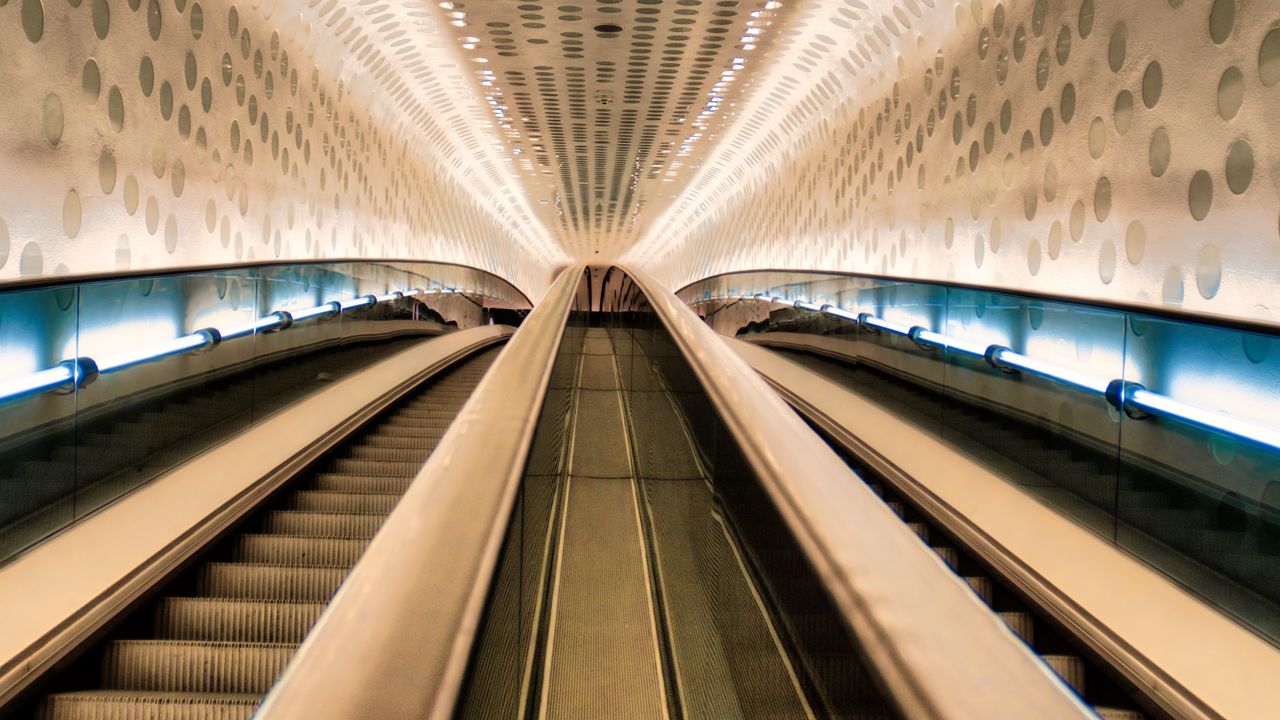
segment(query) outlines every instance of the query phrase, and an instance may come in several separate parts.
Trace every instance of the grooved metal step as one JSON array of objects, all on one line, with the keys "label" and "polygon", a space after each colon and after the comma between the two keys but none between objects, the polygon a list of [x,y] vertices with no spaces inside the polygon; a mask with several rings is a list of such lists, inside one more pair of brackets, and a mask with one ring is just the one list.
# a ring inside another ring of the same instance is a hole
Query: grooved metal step
[{"label": "grooved metal step", "polygon": [[[496,354],[493,350],[464,363],[463,369],[420,390],[372,422],[266,505],[246,526],[257,530],[239,533],[193,570],[194,597],[164,596],[155,602],[151,638],[108,641],[101,654],[100,689],[49,694],[38,703],[36,717],[47,720],[248,720],[411,482]],[[140,428],[138,437],[122,444],[118,435],[98,439],[105,452],[121,458],[156,440]],[[73,457],[39,462],[23,469],[35,479]],[[174,423],[164,431],[179,436],[192,428]]]}]

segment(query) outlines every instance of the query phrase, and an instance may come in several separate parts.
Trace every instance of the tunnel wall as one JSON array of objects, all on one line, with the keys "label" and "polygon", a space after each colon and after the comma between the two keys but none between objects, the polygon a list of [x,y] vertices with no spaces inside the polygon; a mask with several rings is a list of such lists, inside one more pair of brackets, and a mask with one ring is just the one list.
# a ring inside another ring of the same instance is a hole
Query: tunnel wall
[{"label": "tunnel wall", "polygon": [[650,267],[672,288],[728,271],[765,268],[822,269],[967,283],[1175,309],[1276,323],[1274,276],[1280,262],[1280,134],[1274,131],[1275,108],[1280,107],[1280,6],[1266,0],[1155,0],[1133,3],[1098,0],[896,0],[880,3],[834,0],[812,3],[783,34],[788,45],[735,123],[734,131],[686,192],[628,259]]},{"label": "tunnel wall", "polygon": [[[502,275],[536,297],[559,256],[529,222],[519,202],[485,164],[486,154],[462,146],[475,142],[459,101],[446,118],[440,108],[424,108],[424,98],[458,92],[466,77],[450,60],[441,61],[429,28],[410,14],[423,10],[409,2],[388,2],[376,15],[335,3],[227,2],[223,0],[3,0],[0,4],[0,95],[0,153],[4,178],[0,195],[0,282],[45,276],[308,258],[410,258],[461,263]],[[437,70],[415,78],[402,77],[429,64]]]}]

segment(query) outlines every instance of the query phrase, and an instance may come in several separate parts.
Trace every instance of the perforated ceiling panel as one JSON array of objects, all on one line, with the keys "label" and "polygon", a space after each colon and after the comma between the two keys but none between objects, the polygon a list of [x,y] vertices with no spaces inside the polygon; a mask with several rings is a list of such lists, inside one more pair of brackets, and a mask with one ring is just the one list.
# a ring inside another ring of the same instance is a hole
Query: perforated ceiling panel
[{"label": "perforated ceiling panel", "polygon": [[764,0],[498,0],[457,0],[439,3],[486,96],[504,140],[529,191],[541,208],[540,217],[572,256],[605,260],[623,253],[676,196],[737,114],[737,108],[761,84],[760,69],[768,64],[770,46],[794,13],[787,3]]},{"label": "perforated ceiling panel", "polygon": [[674,288],[708,275],[752,267],[830,269],[949,280],[1185,309],[1276,322],[1280,317],[1275,282],[1280,269],[1280,137],[1274,126],[1280,102],[1280,5],[1270,0],[1012,0],[811,0],[787,27],[776,62],[678,201],[650,226],[629,259],[649,266]]}]

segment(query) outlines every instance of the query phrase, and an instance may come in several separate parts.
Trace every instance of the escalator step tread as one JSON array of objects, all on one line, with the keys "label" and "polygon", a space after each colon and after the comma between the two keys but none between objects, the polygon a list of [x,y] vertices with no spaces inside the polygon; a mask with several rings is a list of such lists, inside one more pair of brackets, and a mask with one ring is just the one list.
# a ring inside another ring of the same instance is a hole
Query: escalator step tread
[{"label": "escalator step tread", "polygon": [[165,597],[158,603],[155,619],[155,634],[159,639],[273,643],[299,643],[318,618],[324,607],[322,602],[307,603],[179,597]]},{"label": "escalator step tread", "polygon": [[346,567],[304,567],[286,565],[212,562],[201,566],[197,581],[197,593],[203,597],[298,602],[324,602],[332,597],[348,572]]},{"label": "escalator step tread", "polygon": [[37,716],[40,720],[249,720],[261,701],[261,696],[254,694],[230,694],[187,692],[157,692],[109,690],[90,690],[51,695],[44,700]]},{"label": "escalator step tread", "polygon": [[408,436],[372,435],[362,439],[362,445],[366,447],[381,448],[410,449],[417,451],[425,458],[434,447],[436,443],[430,440]]},{"label": "escalator step tread", "polygon": [[250,562],[314,567],[353,566],[369,543],[367,538],[320,538],[278,534],[245,534],[236,538],[232,552],[232,559],[239,562]]},{"label": "escalator step tread", "polygon": [[1034,645],[1034,621],[1033,616],[1029,613],[1021,611],[999,612],[999,617],[1008,625],[1010,629],[1029,645]]},{"label": "escalator step tread", "polygon": [[423,464],[429,452],[421,447],[405,448],[397,448],[377,447],[369,445],[358,445],[347,449],[344,454],[347,459],[395,462],[405,462]]},{"label": "escalator step tread", "polygon": [[288,503],[291,510],[328,513],[356,513],[389,514],[401,497],[401,493],[375,492],[344,492],[313,490],[300,490],[291,494]]},{"label": "escalator step tread", "polygon": [[398,462],[352,459],[338,459],[331,462],[331,466],[334,471],[368,475],[385,475],[397,477],[408,477],[416,475],[420,470],[423,464],[422,462]]},{"label": "escalator step tread", "polygon": [[1146,720],[1146,715],[1137,710],[1099,706],[1094,708],[1095,712],[1104,720]]},{"label": "escalator step tread", "polygon": [[357,513],[315,512],[286,510],[279,510],[266,513],[262,522],[263,529],[268,533],[321,538],[344,538],[371,539],[385,520],[385,514]]},{"label": "escalator step tread", "polygon": [[1070,686],[1083,697],[1085,693],[1085,663],[1081,657],[1073,655],[1050,654],[1041,656],[1044,661]]},{"label": "escalator step tread", "polygon": [[408,489],[414,478],[391,478],[380,476],[369,476],[329,473],[319,473],[314,478],[311,484],[312,488],[318,491],[333,492],[358,492],[391,493],[403,494]]},{"label": "escalator step tread", "polygon": [[143,691],[266,694],[298,647],[290,643],[235,643],[141,640],[123,640],[110,643],[104,656],[102,680],[104,686],[119,690]]}]

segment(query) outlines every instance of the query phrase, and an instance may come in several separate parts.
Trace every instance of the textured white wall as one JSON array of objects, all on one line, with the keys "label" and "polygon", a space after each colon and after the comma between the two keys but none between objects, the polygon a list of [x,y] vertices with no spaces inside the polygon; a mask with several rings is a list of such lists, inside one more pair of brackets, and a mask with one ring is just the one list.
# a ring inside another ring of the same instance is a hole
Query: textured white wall
[{"label": "textured white wall", "polygon": [[673,288],[716,273],[755,268],[825,269],[956,281],[1158,306],[1274,322],[1280,321],[1280,184],[1280,5],[1272,0],[1011,0],[814,0],[786,32],[789,45],[725,142],[682,198],[627,259],[647,265]]},{"label": "textured white wall", "polygon": [[476,119],[488,116],[429,13],[420,3],[312,3],[259,0],[238,5],[221,0],[0,0],[0,140],[0,280],[60,274],[313,257],[409,257],[468,264],[503,275],[536,297],[562,256],[531,216],[492,148],[477,148]]}]

